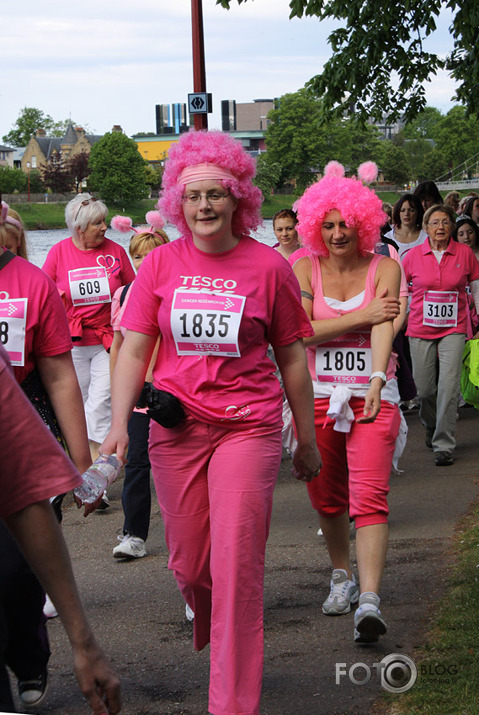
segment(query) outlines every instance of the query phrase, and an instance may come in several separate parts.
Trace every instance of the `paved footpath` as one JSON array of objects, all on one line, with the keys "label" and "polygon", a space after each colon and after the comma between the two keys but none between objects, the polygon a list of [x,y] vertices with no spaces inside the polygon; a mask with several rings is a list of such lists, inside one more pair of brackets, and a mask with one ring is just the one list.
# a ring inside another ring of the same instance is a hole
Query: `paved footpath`
[{"label": "paved footpath", "polygon": [[[478,495],[479,460],[479,414],[473,409],[461,408],[457,428],[458,444],[454,466],[436,469],[431,452],[424,446],[424,432],[416,412],[407,416],[410,431],[406,453],[400,461],[404,474],[391,477],[390,512],[390,545],[382,595],[382,610],[390,630],[377,646],[365,648],[352,643],[352,614],[334,619],[321,614],[321,603],[328,593],[330,568],[323,538],[317,535],[318,526],[303,484],[291,478],[289,459],[283,461],[276,491],[270,539],[268,544],[265,590],[265,671],[261,714],[266,715],[326,715],[354,713],[386,712],[380,700],[383,690],[375,672],[366,685],[355,685],[344,675],[336,685],[336,663],[346,663],[346,670],[359,661],[369,666],[392,653],[414,657],[414,649],[423,642],[429,618],[445,586],[451,538],[458,520]],[[192,626],[185,618],[184,604],[168,569],[160,514],[156,504],[153,510],[147,558],[127,563],[115,561],[111,552],[122,526],[121,481],[110,490],[111,507],[106,512],[96,513],[85,520],[73,505],[65,510],[63,526],[82,594],[94,630],[122,679],[125,715],[153,715],[172,714],[207,715],[208,649],[196,654],[192,646]],[[51,681],[48,696],[37,712],[59,715],[80,715],[88,712],[73,676],[68,642],[58,618],[49,623],[52,651],[50,666]],[[362,679],[367,670],[352,669],[356,679]]]}]

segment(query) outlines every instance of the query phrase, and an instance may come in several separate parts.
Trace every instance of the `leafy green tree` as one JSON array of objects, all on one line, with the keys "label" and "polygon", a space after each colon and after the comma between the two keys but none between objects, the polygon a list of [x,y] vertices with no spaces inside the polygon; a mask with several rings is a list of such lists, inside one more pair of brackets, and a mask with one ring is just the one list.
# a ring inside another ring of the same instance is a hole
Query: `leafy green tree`
[{"label": "leafy green tree", "polygon": [[[321,74],[311,79],[308,85],[322,101],[323,119],[329,117],[332,110],[339,117],[348,112],[352,103],[364,119],[371,117],[379,120],[384,113],[390,117],[404,116],[410,120],[426,105],[424,83],[442,69],[447,69],[457,84],[456,99],[465,105],[469,112],[479,114],[479,52],[479,7],[476,0],[409,0],[405,3],[386,3],[382,0],[289,0],[290,17],[316,16],[320,20],[339,21],[340,27],[330,33],[328,40],[332,50],[332,57],[326,63]],[[435,32],[440,13],[446,8],[453,14],[450,31],[454,44],[453,50],[448,57],[426,51],[423,42]],[[228,9],[234,0],[216,0],[216,3]],[[247,0],[236,0],[240,4]]]},{"label": "leafy green tree", "polygon": [[276,188],[279,182],[282,168],[280,164],[271,160],[268,151],[259,155],[256,162],[256,175],[253,181],[254,184],[262,191],[264,199],[271,195],[274,188]]},{"label": "leafy green tree", "polygon": [[390,182],[396,185],[402,185],[407,183],[410,178],[410,171],[405,150],[401,147],[396,146],[391,140],[385,140],[382,144],[380,152],[380,168],[383,173],[385,181]]},{"label": "leafy green tree", "polygon": [[10,132],[1,138],[7,144],[16,147],[23,147],[27,145],[31,137],[35,134],[38,129],[44,129],[48,136],[60,137],[64,136],[67,128],[71,121],[70,119],[59,121],[54,121],[51,116],[36,108],[24,107],[21,111]]},{"label": "leafy green tree", "polygon": [[6,194],[17,192],[24,192],[27,188],[27,175],[20,169],[13,168],[6,166],[0,166],[0,191]]},{"label": "leafy green tree", "polygon": [[44,165],[40,169],[44,185],[54,193],[65,194],[70,192],[73,188],[74,182],[72,174],[67,164],[60,159],[56,157],[51,159]]},{"label": "leafy green tree", "polygon": [[417,179],[418,181],[431,180],[436,181],[441,179],[444,180],[452,176],[452,172],[443,153],[438,149],[434,148],[431,152],[426,155],[420,171],[418,172]]},{"label": "leafy green tree", "polygon": [[427,106],[424,110],[419,113],[412,121],[407,123],[401,133],[405,139],[433,139],[435,128],[443,115],[436,107]]},{"label": "leafy green tree", "polygon": [[66,163],[66,168],[71,177],[73,186],[76,192],[78,192],[83,181],[88,178],[91,172],[89,164],[89,153],[82,151],[70,157]]},{"label": "leafy green tree", "polygon": [[[41,173],[39,169],[30,170],[30,175],[29,179],[30,183],[30,189],[31,193],[43,193],[46,187],[43,182]],[[28,175],[27,178],[28,181]]]},{"label": "leafy green tree", "polygon": [[296,180],[299,192],[313,182],[326,163],[333,159],[339,161],[350,171],[355,171],[361,162],[374,158],[379,141],[376,127],[366,125],[361,126],[353,118],[346,120],[332,120],[326,124],[322,123],[320,102],[308,89],[302,89],[297,92],[284,95],[279,99],[277,107],[268,114],[268,119],[272,121],[266,132],[267,160],[282,166],[280,181]]},{"label": "leafy green tree", "polygon": [[44,128],[47,133],[54,123],[52,118],[48,115],[44,114],[44,112],[36,108],[24,107],[20,113],[10,132],[2,137],[3,141],[12,146],[17,147],[23,147],[27,145],[32,135],[34,135],[37,129]]},{"label": "leafy green tree", "polygon": [[477,162],[477,153],[479,149],[479,120],[474,116],[468,116],[464,107],[457,105],[438,121],[434,128],[433,137],[437,148],[443,155],[450,169],[454,172],[455,168],[476,156],[471,166],[471,170],[475,168]]},{"label": "leafy green tree", "polygon": [[163,167],[158,163],[153,163],[147,165],[146,169],[147,183],[152,190],[156,191],[160,190],[163,173]]},{"label": "leafy green tree", "polygon": [[146,163],[138,151],[137,143],[121,132],[111,132],[104,135],[91,149],[89,161],[91,172],[88,183],[89,187],[100,194],[104,201],[117,205],[134,202],[148,197],[148,189],[146,175]]},{"label": "leafy green tree", "polygon": [[[425,180],[424,173],[425,169],[424,169],[427,158],[434,150],[434,142],[430,139],[419,137],[415,137],[417,138],[405,140],[403,147],[406,154],[410,170],[410,179],[416,181],[421,181]],[[427,179],[434,179],[430,175]]]}]

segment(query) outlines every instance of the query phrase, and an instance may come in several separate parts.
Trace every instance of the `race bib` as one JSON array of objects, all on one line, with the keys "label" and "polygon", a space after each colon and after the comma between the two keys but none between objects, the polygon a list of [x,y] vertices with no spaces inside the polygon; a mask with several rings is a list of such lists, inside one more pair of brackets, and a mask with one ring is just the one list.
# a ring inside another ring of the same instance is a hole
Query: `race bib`
[{"label": "race bib", "polygon": [[330,341],[326,344],[322,344],[316,347],[315,368],[318,381],[339,384],[368,384],[372,369],[372,357],[370,333],[361,333],[353,332],[341,336]]},{"label": "race bib", "polygon": [[178,355],[196,355],[201,354],[234,357],[240,357],[238,338],[240,325],[246,299],[244,296],[224,294],[213,294],[175,289],[171,312],[171,327],[175,342]]},{"label": "race bib", "polygon": [[28,298],[19,298],[21,299],[4,300],[0,300],[0,342],[8,353],[12,365],[17,366],[24,366],[25,362],[25,346],[26,324]]},{"label": "race bib", "polygon": [[435,327],[457,327],[458,305],[458,291],[426,291],[424,295],[423,306],[423,325]]},{"label": "race bib", "polygon": [[111,302],[111,294],[107,275],[107,271],[105,267],[93,267],[89,268],[81,268],[68,271],[69,278],[70,290],[73,304],[77,306],[100,303],[106,303]]}]

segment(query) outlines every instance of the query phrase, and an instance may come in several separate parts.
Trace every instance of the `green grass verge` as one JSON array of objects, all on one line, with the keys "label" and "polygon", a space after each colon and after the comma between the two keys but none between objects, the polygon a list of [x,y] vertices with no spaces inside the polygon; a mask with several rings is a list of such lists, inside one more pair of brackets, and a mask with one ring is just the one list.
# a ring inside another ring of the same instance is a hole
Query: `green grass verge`
[{"label": "green grass verge", "polygon": [[433,624],[428,636],[426,645],[416,652],[414,658],[418,671],[417,682],[408,693],[384,696],[390,705],[387,711],[390,715],[412,715],[418,713],[429,715],[478,715],[479,709],[479,503],[476,503],[472,511],[459,524],[453,540],[453,564],[450,569],[446,594],[437,605]]},{"label": "green grass verge", "polygon": [[[11,205],[21,216],[27,229],[35,230],[61,228],[65,228],[64,213],[66,203],[23,203]],[[107,219],[108,224],[113,215],[121,213],[132,218],[134,225],[145,223],[145,213],[155,207],[156,199],[142,201],[117,209],[112,208],[109,212]],[[261,207],[262,217],[266,219],[271,219],[277,211],[286,208],[291,208],[293,204],[299,197],[295,195],[287,194],[283,195],[275,194],[266,198]],[[394,204],[402,193],[392,192],[377,192],[381,200]]]},{"label": "green grass verge", "polygon": [[[23,203],[21,204],[11,204],[11,208],[15,209],[20,215],[28,231],[29,230],[39,230],[46,229],[65,228],[65,217],[64,215],[66,203]],[[154,208],[156,201],[152,199],[138,202],[120,209],[116,208],[111,208],[106,219],[108,224],[113,216],[117,214],[123,214],[132,218],[134,225],[145,223],[145,214]]]}]

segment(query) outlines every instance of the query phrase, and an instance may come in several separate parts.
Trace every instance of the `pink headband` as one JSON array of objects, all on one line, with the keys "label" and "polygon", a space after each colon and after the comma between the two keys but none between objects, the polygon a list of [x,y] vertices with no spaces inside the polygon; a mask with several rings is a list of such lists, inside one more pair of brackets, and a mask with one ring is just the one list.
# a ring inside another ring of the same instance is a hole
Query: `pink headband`
[{"label": "pink headband", "polygon": [[1,205],[0,224],[7,223],[15,226],[22,231],[23,228],[22,223],[13,217],[8,215],[9,205],[2,200]]},{"label": "pink headband", "polygon": [[229,170],[220,166],[210,163],[201,163],[196,165],[187,167],[181,172],[177,180],[177,184],[187,185],[189,183],[204,180],[230,180],[237,181],[237,177]]}]

